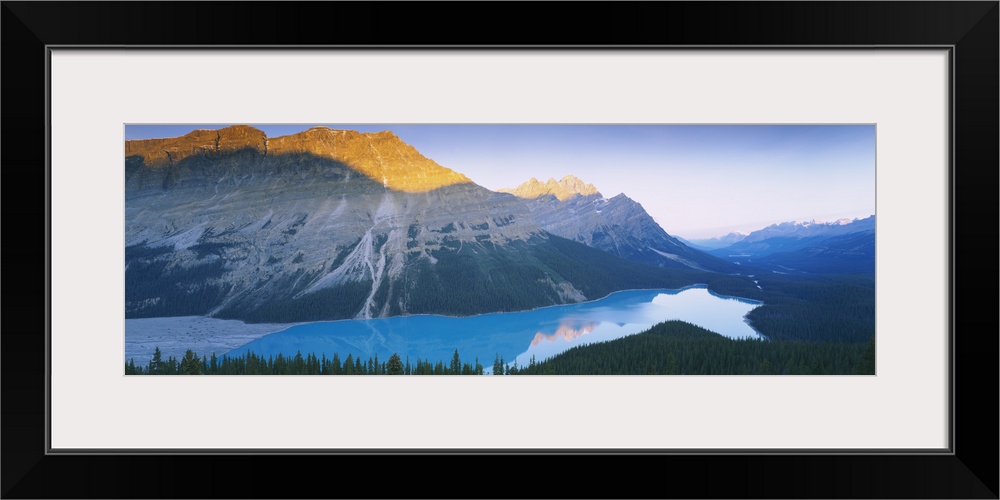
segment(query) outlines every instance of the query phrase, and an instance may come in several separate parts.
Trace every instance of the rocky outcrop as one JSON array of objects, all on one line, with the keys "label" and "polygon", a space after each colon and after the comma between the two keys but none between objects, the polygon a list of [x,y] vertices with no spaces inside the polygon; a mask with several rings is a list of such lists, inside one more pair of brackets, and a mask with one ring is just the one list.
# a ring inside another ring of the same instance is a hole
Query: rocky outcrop
[{"label": "rocky outcrop", "polygon": [[534,177],[515,188],[505,188],[497,191],[513,194],[523,199],[535,199],[547,195],[551,195],[562,201],[578,196],[601,195],[593,185],[586,183],[572,175],[567,175],[557,182],[553,177],[544,183],[540,182]]},{"label": "rocky outcrop", "polygon": [[389,131],[374,133],[361,133],[350,130],[335,130],[324,127],[316,127],[297,134],[275,138],[270,142],[269,151],[274,154],[297,153],[309,153],[343,162],[389,189],[410,193],[425,192],[445,186],[472,182],[468,177],[438,164],[422,155],[414,148]]},{"label": "rocky outcrop", "polygon": [[403,192],[419,193],[455,184],[472,183],[468,177],[438,164],[422,155],[418,151],[391,132],[363,133],[351,130],[335,130],[324,127],[315,127],[293,135],[269,138],[260,130],[243,124],[216,130],[197,130],[178,138],[125,141],[125,156],[149,168],[162,168],[177,164],[184,159],[194,155],[210,157],[247,150],[262,155],[304,154],[332,160],[345,165],[390,189]]},{"label": "rocky outcrop", "polygon": [[125,157],[140,157],[144,165],[151,168],[159,168],[171,165],[193,155],[211,156],[249,148],[262,154],[267,151],[267,138],[263,132],[255,128],[243,125],[236,125],[217,130],[196,130],[183,136],[175,138],[137,140],[125,141]]}]

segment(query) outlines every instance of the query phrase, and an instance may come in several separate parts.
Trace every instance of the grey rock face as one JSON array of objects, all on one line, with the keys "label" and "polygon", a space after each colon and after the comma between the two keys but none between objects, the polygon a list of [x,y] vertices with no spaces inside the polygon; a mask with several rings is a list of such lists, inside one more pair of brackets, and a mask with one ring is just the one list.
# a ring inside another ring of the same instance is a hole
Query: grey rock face
[{"label": "grey rock face", "polygon": [[[539,183],[533,179],[516,188],[503,190],[525,198],[531,213],[542,229],[557,235],[610,253],[625,259],[661,267],[684,268],[728,272],[733,270],[733,265],[689,247],[663,230],[639,203],[622,194],[606,199],[590,184],[583,190],[594,194],[566,194],[566,190],[551,195],[548,184]],[[571,176],[566,176],[560,185],[571,186],[584,186],[583,182]]]},{"label": "grey rock face", "polygon": [[[363,318],[386,316],[396,297],[384,296],[402,278],[404,268],[419,260],[434,266],[434,253],[444,248],[462,251],[526,240],[543,232],[517,198],[493,192],[467,181],[421,192],[404,192],[391,189],[341,162],[309,154],[266,154],[254,148],[210,156],[194,154],[166,167],[151,168],[130,158],[126,184],[126,274],[132,264],[134,278],[148,278],[154,271],[168,278],[157,286],[169,288],[178,284],[192,295],[201,287],[215,314],[231,309],[251,310],[278,299],[291,300],[353,284],[353,290],[366,289],[353,316]],[[168,297],[151,289],[147,294],[140,283],[127,290],[127,315],[158,315]],[[169,283],[169,277],[193,275],[190,282]]]},{"label": "grey rock face", "polygon": [[564,201],[578,195],[601,195],[592,184],[585,183],[581,180],[573,175],[567,175],[559,181],[551,178],[545,183],[539,182],[536,178],[532,178],[516,188],[508,189],[500,189],[499,192],[509,193],[525,199],[532,199],[547,195],[551,195],[562,201]]}]

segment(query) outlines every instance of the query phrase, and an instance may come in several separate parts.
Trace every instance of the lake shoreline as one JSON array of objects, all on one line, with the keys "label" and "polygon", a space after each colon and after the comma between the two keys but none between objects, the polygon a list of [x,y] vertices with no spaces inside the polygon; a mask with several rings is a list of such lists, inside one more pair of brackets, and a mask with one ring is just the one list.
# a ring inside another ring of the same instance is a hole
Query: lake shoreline
[{"label": "lake shoreline", "polygon": [[[125,319],[125,362],[134,359],[138,363],[146,363],[152,357],[154,349],[158,347],[164,360],[170,356],[181,358],[188,348],[200,355],[211,355],[222,356],[269,336],[282,333],[301,325],[334,325],[360,321],[370,324],[377,324],[404,318],[412,319],[473,320],[501,315],[541,313],[553,308],[564,308],[568,306],[584,307],[610,299],[617,295],[632,293],[653,292],[674,295],[693,289],[704,289],[713,297],[729,300],[735,300],[748,305],[761,306],[762,302],[742,297],[724,295],[711,291],[705,283],[697,283],[678,288],[661,288],[617,290],[597,299],[567,304],[556,304],[518,311],[502,311],[463,316],[452,316],[440,314],[412,314],[362,320],[346,319],[288,323],[246,323],[239,320],[220,319],[209,316],[187,316]],[[744,315],[743,321],[751,331],[762,338],[768,339],[753,327]]]}]

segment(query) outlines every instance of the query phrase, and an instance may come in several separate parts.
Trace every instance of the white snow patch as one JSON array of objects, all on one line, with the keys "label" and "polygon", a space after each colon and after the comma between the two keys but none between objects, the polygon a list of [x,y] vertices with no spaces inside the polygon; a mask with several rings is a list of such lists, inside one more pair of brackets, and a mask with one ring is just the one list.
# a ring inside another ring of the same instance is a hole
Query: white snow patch
[{"label": "white snow patch", "polygon": [[204,233],[205,229],[206,223],[202,223],[197,226],[185,231],[167,238],[161,242],[158,246],[164,246],[173,245],[175,250],[183,250],[195,245]]},{"label": "white snow patch", "polygon": [[661,251],[651,247],[649,247],[651,251],[652,250],[658,254],[664,257],[674,260],[681,260],[679,256],[675,254],[672,254]]},{"label": "white snow patch", "polygon": [[704,270],[701,266],[693,262],[683,258],[675,254],[667,253],[651,247],[647,247],[651,250],[664,257],[681,263],[687,266],[695,269]]}]

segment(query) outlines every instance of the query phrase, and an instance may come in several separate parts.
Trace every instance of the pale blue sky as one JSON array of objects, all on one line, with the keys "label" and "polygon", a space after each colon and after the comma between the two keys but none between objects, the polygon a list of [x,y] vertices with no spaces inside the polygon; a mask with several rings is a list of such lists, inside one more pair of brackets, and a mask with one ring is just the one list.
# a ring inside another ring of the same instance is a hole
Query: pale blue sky
[{"label": "pale blue sky", "polygon": [[[543,181],[572,174],[596,186],[606,198],[623,193],[640,203],[668,233],[686,238],[719,236],[734,230],[748,232],[776,222],[868,217],[875,211],[875,125],[423,125],[341,124],[273,125],[249,124],[274,137],[291,134],[316,125],[363,131],[389,130],[439,164],[469,176],[474,182],[490,189],[513,187],[533,177]],[[197,125],[130,125],[125,128],[126,139],[179,136],[196,129],[216,129],[230,124],[205,124]]]}]

